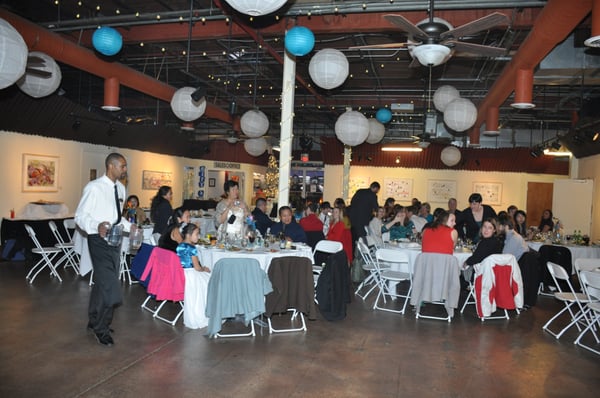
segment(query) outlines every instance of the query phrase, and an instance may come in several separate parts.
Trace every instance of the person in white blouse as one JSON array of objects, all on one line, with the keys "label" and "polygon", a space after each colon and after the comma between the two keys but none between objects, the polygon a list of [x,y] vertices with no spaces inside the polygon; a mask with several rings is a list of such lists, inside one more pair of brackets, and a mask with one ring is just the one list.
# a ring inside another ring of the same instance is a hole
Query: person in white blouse
[{"label": "person in white blouse", "polygon": [[120,246],[112,246],[104,239],[112,225],[121,224],[127,232],[132,226],[122,215],[124,201],[126,197],[126,191],[124,186],[119,180],[127,177],[127,162],[123,155],[116,153],[110,153],[105,160],[106,173],[101,177],[88,183],[85,187],[75,214],[75,221],[79,227],[87,233],[88,246],[94,272],[93,281],[88,310],[88,329],[93,331],[98,342],[106,347],[114,344],[110,329],[114,308],[122,302],[122,291],[118,280],[120,261]]}]

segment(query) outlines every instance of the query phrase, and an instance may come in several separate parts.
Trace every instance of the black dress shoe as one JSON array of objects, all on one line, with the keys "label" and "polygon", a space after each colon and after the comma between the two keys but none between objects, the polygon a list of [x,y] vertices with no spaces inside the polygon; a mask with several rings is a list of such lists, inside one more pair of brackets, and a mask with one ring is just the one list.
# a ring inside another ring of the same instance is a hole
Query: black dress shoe
[{"label": "black dress shoe", "polygon": [[109,347],[113,345],[115,343],[109,333],[102,334],[100,333],[95,333],[95,336],[99,344]]},{"label": "black dress shoe", "polygon": [[[87,325],[87,330],[91,332],[94,332],[93,326],[89,323]],[[114,330],[111,328],[109,328],[109,331],[110,333],[114,333]]]}]

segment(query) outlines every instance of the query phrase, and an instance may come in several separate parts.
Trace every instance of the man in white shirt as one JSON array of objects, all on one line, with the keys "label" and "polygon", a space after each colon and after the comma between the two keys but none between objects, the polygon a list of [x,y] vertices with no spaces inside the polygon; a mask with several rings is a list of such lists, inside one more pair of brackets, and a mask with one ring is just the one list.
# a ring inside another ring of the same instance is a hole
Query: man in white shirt
[{"label": "man in white shirt", "polygon": [[120,246],[112,246],[104,239],[112,224],[122,224],[126,231],[130,229],[131,224],[121,216],[126,193],[125,187],[119,180],[125,178],[127,174],[127,162],[123,155],[116,153],[110,153],[105,160],[106,172],[102,177],[88,183],[85,187],[75,214],[75,221],[79,227],[87,233],[88,246],[93,268],[93,283],[88,310],[88,329],[93,331],[98,342],[105,346],[112,346],[114,342],[110,333],[110,326],[113,316],[114,307],[121,304],[122,300],[121,288],[118,280],[120,261]]}]

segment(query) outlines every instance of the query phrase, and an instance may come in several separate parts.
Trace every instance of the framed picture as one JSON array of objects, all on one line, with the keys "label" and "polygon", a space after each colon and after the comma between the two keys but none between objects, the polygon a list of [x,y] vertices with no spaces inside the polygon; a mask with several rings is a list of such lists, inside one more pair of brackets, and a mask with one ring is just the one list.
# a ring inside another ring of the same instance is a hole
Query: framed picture
[{"label": "framed picture", "polygon": [[153,171],[143,170],[142,183],[142,190],[155,190],[159,189],[162,185],[172,186],[172,172]]},{"label": "framed picture", "polygon": [[428,193],[427,198],[429,202],[447,202],[451,198],[456,196],[457,185],[456,181],[450,180],[428,180]]},{"label": "framed picture", "polygon": [[410,201],[412,197],[413,180],[404,178],[384,178],[384,182],[383,191],[385,197],[392,197],[399,201]]},{"label": "framed picture", "polygon": [[482,194],[482,203],[490,205],[500,205],[502,197],[502,183],[474,182],[473,185],[473,192]]},{"label": "framed picture", "polygon": [[216,179],[214,178],[209,178],[208,181],[208,186],[211,187],[215,187],[216,185]]},{"label": "framed picture", "polygon": [[58,192],[58,187],[59,156],[54,156],[31,154],[23,154],[22,185],[23,192]]}]

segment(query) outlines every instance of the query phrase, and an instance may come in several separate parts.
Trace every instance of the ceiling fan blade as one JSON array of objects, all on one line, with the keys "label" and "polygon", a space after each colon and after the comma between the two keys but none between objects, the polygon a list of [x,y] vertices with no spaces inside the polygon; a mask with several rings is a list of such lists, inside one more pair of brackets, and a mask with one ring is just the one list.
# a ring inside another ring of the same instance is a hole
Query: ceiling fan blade
[{"label": "ceiling fan blade", "polygon": [[389,49],[404,48],[408,45],[414,43],[400,42],[398,43],[394,43],[378,44],[372,45],[354,46],[348,48],[350,49]]},{"label": "ceiling fan blade", "polygon": [[35,75],[42,78],[48,78],[52,76],[52,73],[47,71],[33,68],[29,67],[26,67],[26,73],[30,74],[31,75]]},{"label": "ceiling fan blade", "polygon": [[427,39],[428,35],[421,29],[404,17],[400,15],[392,14],[384,15],[384,18],[393,24],[399,27],[404,31],[410,34],[417,39]]},{"label": "ceiling fan blade", "polygon": [[509,19],[506,15],[496,12],[470,22],[440,34],[441,39],[458,38],[477,33],[481,31],[486,30],[495,26],[509,23]]},{"label": "ceiling fan blade", "polygon": [[505,55],[507,50],[505,48],[488,46],[465,42],[451,40],[443,43],[452,47],[457,51],[469,53],[477,55],[490,57],[499,56]]}]

